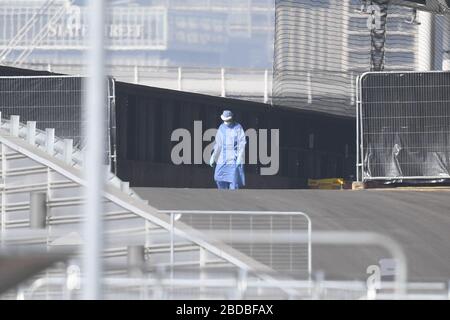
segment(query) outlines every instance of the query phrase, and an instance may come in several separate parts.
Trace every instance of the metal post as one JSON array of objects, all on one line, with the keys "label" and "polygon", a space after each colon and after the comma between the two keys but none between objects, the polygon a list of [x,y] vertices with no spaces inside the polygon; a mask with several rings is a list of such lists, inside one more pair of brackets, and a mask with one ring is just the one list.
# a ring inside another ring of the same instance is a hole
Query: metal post
[{"label": "metal post", "polygon": [[6,231],[6,197],[5,186],[7,182],[6,179],[7,162],[6,157],[6,148],[4,144],[1,144],[1,172],[2,172],[1,176],[3,183],[1,194],[1,225],[0,234],[1,246],[3,249],[4,243],[4,239]]},{"label": "metal post", "polygon": [[307,82],[308,98],[308,104],[311,104],[312,102],[312,87],[311,78],[311,74],[309,71],[307,74]]},{"label": "metal post", "polygon": [[178,67],[178,90],[181,91],[182,89],[182,68],[180,67]]},{"label": "metal post", "polygon": [[170,237],[170,263],[173,270],[174,258],[174,214],[172,213],[170,213],[170,222],[171,226]]},{"label": "metal post", "polygon": [[358,76],[357,75],[356,84],[356,100],[357,98],[356,105],[356,181],[360,182],[360,166],[359,168],[360,162],[360,154],[359,135],[359,120],[360,122],[359,115],[360,100],[359,98],[360,84],[359,86],[360,81],[360,77]]},{"label": "metal post", "polygon": [[355,103],[355,89],[354,74],[355,73],[351,72],[350,77],[350,86],[351,90],[350,94],[351,98],[351,105],[354,105]]},{"label": "metal post", "polygon": [[450,71],[450,16],[447,16],[443,17],[443,48],[444,52],[443,57],[443,64],[442,69],[445,71]]},{"label": "metal post", "polygon": [[247,289],[248,284],[247,281],[247,270],[243,269],[239,269],[239,272],[237,278],[237,293],[236,291],[237,296],[236,299],[239,300],[243,299],[245,295],[245,293]]},{"label": "metal post", "polygon": [[317,271],[315,277],[314,290],[313,300],[318,300],[321,298],[322,292],[322,281],[323,283],[325,279],[325,275],[323,271]]},{"label": "metal post", "polygon": [[10,135],[16,137],[18,137],[19,133],[19,127],[20,117],[17,115],[11,115],[10,120]]},{"label": "metal post", "polygon": [[141,245],[136,245],[132,246],[128,246],[127,251],[127,259],[128,273],[130,277],[142,277],[143,273],[143,269],[145,261],[145,247]]},{"label": "metal post", "polygon": [[362,89],[362,83],[364,75],[358,77],[358,83],[357,87],[358,93],[357,100],[358,98],[357,109],[357,132],[359,133],[357,137],[358,139],[357,144],[358,142],[357,149],[357,155],[359,159],[357,162],[359,176],[358,181],[360,182],[364,182],[363,170],[364,166],[363,162],[364,156],[364,128],[362,118],[363,120],[363,112]]},{"label": "metal post", "polygon": [[54,145],[55,129],[53,128],[47,128],[46,131],[46,143],[45,141],[46,148],[46,152],[52,155],[53,155],[54,151]]},{"label": "metal post", "polygon": [[221,97],[226,97],[225,78],[225,69],[223,68],[221,68]]},{"label": "metal post", "polygon": [[450,279],[447,284],[447,299],[450,300]]},{"label": "metal post", "polygon": [[103,163],[105,150],[104,145],[104,121],[106,97],[106,84],[104,60],[104,30],[105,0],[91,0],[89,6],[89,20],[90,38],[88,58],[88,75],[85,101],[84,116],[86,120],[85,135],[87,139],[84,175],[87,184],[85,192],[86,202],[84,210],[86,217],[84,225],[84,250],[83,254],[84,262],[83,270],[85,282],[83,284],[83,298],[90,300],[102,298],[101,291],[102,268],[101,262],[103,230],[102,225],[102,205],[101,201],[104,181]]},{"label": "metal post", "polygon": [[139,83],[139,72],[138,67],[136,64],[134,67],[134,83],[137,84]]},{"label": "metal post", "polygon": [[308,225],[308,268],[308,277],[309,281],[311,281],[312,273],[312,222],[308,215],[303,216],[307,219]]},{"label": "metal post", "polygon": [[64,162],[67,164],[71,165],[72,163],[73,145],[73,140],[71,139],[64,139]]},{"label": "metal post", "polygon": [[448,51],[446,51],[443,56],[443,63],[442,70],[445,71],[450,71],[450,50]]},{"label": "metal post", "polygon": [[34,121],[28,121],[27,124],[27,142],[32,145],[36,144],[35,143],[36,129],[36,122]]},{"label": "metal post", "polygon": [[129,182],[125,182],[123,180],[120,185],[121,189],[121,191],[127,194],[131,193],[130,192]]},{"label": "metal post", "polygon": [[268,101],[268,70],[265,70],[264,77],[264,103],[267,103]]},{"label": "metal post", "polygon": [[434,56],[434,20],[433,13],[422,11],[418,11],[418,19],[420,23],[418,27],[417,50],[417,57],[416,68],[420,71],[428,71],[433,70]]},{"label": "metal post", "polygon": [[206,265],[206,261],[207,257],[206,256],[207,254],[204,248],[200,247],[199,248],[199,265],[202,270]]},{"label": "metal post", "polygon": [[47,209],[46,200],[47,196],[45,192],[31,192],[30,195],[30,229],[45,229],[46,225],[47,213]]}]

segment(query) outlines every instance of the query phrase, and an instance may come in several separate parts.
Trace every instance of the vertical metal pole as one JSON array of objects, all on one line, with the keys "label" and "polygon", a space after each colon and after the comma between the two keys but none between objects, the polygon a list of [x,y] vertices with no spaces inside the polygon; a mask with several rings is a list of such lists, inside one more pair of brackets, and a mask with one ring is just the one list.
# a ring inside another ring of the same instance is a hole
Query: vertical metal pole
[{"label": "vertical metal pole", "polygon": [[352,106],[353,105],[355,104],[355,89],[354,74],[352,71],[350,74],[350,86],[351,90],[350,94],[351,100],[350,102]]},{"label": "vertical metal pole", "polygon": [[443,50],[444,52],[443,57],[442,70],[446,71],[450,71],[450,16],[445,16],[441,19],[443,19],[443,28],[442,26],[443,32]]},{"label": "vertical metal pole", "polygon": [[309,281],[311,281],[312,271],[312,223],[309,217],[307,218],[308,224],[308,267]]},{"label": "vertical metal pole", "polygon": [[30,229],[45,229],[46,225],[47,213],[47,206],[46,204],[47,196],[45,192],[31,192],[30,195]]},{"label": "vertical metal pole", "polygon": [[[170,233],[170,272],[170,279],[173,280],[174,272],[174,226],[175,220],[173,212],[172,214],[171,212],[170,217],[171,230]],[[171,283],[171,287],[172,289],[172,285]]]},{"label": "vertical metal pole", "polygon": [[312,102],[312,87],[311,78],[311,74],[309,71],[307,74],[307,82],[308,98],[308,104],[311,104]]},{"label": "vertical metal pole", "polygon": [[36,127],[36,122],[34,121],[28,121],[27,124],[27,142],[32,145],[36,144],[35,143]]},{"label": "vertical metal pole", "polygon": [[[51,186],[51,182],[52,172],[50,168],[48,167],[47,166],[46,181],[47,182],[46,189],[47,203],[49,203],[51,201],[52,197]],[[52,226],[49,222],[47,229],[47,238],[46,240],[48,250],[49,248],[50,240],[51,238]],[[47,216],[51,216],[51,209],[49,208],[47,208]]]},{"label": "vertical metal pole", "polygon": [[360,122],[359,115],[359,106],[360,102],[359,98],[360,84],[359,86],[360,80],[359,76],[358,75],[356,82],[356,97],[357,101],[356,104],[356,181],[360,182],[360,166],[359,168],[360,162],[360,154],[359,135],[359,120]]},{"label": "vertical metal pole", "polygon": [[182,68],[180,67],[178,67],[178,90],[181,91],[182,89]]},{"label": "vertical metal pole", "polygon": [[225,69],[223,68],[221,68],[221,97],[226,97],[225,78]]},{"label": "vertical metal pole", "polygon": [[199,247],[199,265],[202,270],[205,267],[206,263],[206,252],[204,248],[203,247]]},{"label": "vertical metal pole", "polygon": [[444,53],[443,60],[442,70],[445,71],[450,71],[450,48],[449,51],[447,51]]},{"label": "vertical metal pole", "polygon": [[137,84],[139,83],[139,72],[138,67],[136,64],[134,67],[134,83]]},{"label": "vertical metal pole", "polygon": [[170,217],[171,230],[170,233],[170,263],[172,268],[173,268],[174,260],[174,214],[172,213],[171,212]]},{"label": "vertical metal pole", "polygon": [[264,77],[264,103],[267,103],[268,101],[268,70],[265,70]]},{"label": "vertical metal pole", "polygon": [[362,89],[363,77],[365,76],[361,76],[360,78],[359,76],[358,93],[358,98],[359,102],[358,113],[359,124],[358,128],[359,132],[359,146],[358,144],[359,150],[359,161],[360,159],[359,168],[359,182],[364,182],[364,135],[363,114],[363,106]]},{"label": "vertical metal pole", "polygon": [[422,11],[418,11],[418,19],[420,23],[418,27],[417,50],[417,57],[416,68],[420,71],[428,71],[433,70],[434,56],[434,36],[434,20],[433,13]]},{"label": "vertical metal pole", "polygon": [[120,183],[121,191],[128,195],[130,194],[130,191],[129,182],[125,182],[123,181]]},{"label": "vertical metal pole", "polygon": [[10,120],[10,134],[11,136],[18,137],[19,133],[19,129],[20,117],[17,115],[11,115]]},{"label": "vertical metal pole", "polygon": [[447,299],[450,300],[450,281],[449,279],[447,286]]},{"label": "vertical metal pole", "polygon": [[134,245],[132,246],[128,246],[127,251],[127,255],[128,275],[131,277],[142,277],[144,273],[145,255],[145,247],[141,245]]},{"label": "vertical metal pole", "polygon": [[104,121],[106,98],[106,83],[104,61],[104,26],[105,0],[90,0],[89,19],[90,40],[88,58],[88,74],[84,116],[86,120],[85,130],[86,144],[86,152],[84,172],[87,185],[85,197],[86,197],[84,232],[84,250],[83,255],[84,261],[83,273],[84,271],[83,298],[90,300],[102,298],[101,291],[102,268],[101,264],[102,242],[103,233],[102,226],[102,208],[101,201],[104,179],[103,159],[105,154],[104,141]]},{"label": "vertical metal pole", "polygon": [[1,144],[1,166],[2,174],[1,176],[3,184],[2,186],[1,201],[1,231],[0,235],[1,245],[2,249],[4,246],[4,239],[6,231],[6,196],[5,187],[7,182],[6,181],[6,172],[7,168],[6,163],[6,148],[4,144]]},{"label": "vertical metal pole", "polygon": [[71,139],[64,139],[64,161],[65,163],[70,165],[72,164],[73,146],[73,140]]},{"label": "vertical metal pole", "polygon": [[46,148],[46,152],[50,154],[51,155],[53,155],[54,151],[54,143],[55,129],[53,128],[46,128],[46,140],[45,144]]}]

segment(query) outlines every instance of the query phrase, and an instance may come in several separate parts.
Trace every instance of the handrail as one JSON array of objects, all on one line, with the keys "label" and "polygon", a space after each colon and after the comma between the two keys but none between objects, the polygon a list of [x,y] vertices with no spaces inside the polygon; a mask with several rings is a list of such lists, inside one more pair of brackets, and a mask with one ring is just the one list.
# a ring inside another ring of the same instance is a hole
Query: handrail
[{"label": "handrail", "polygon": [[[252,278],[247,278],[245,282],[243,293],[251,288],[256,289],[276,289],[282,287],[297,290],[305,289],[311,291],[321,289],[329,289],[344,290],[357,293],[367,291],[366,283],[361,281],[317,280],[313,281],[295,280],[271,280],[262,282]],[[101,280],[104,286],[116,289],[121,288],[126,288],[130,289],[134,287],[143,290],[156,287],[165,288],[189,288],[198,286],[198,279],[177,279],[161,277],[159,278],[135,278],[107,277]],[[397,298],[408,299],[448,299],[448,295],[445,282],[411,282],[407,284],[406,289],[411,290],[421,290],[421,293],[410,293],[406,290],[405,294],[399,297],[388,293],[384,293],[377,296],[378,299],[393,299]],[[48,279],[40,278],[35,280],[30,287],[22,291],[23,298],[32,299],[37,290],[46,285],[58,285],[63,287],[63,291],[68,290],[70,294],[75,289],[66,289],[68,277],[55,276]],[[202,287],[207,288],[213,288],[227,290],[239,290],[238,283],[240,279],[210,279],[206,278],[202,280]],[[393,289],[390,283],[382,283],[382,289]],[[441,293],[432,293],[437,290],[441,291]],[[359,299],[368,299],[363,296]]]},{"label": "handrail", "polygon": [[[400,244],[388,236],[372,232],[330,231],[316,231],[311,240],[316,244],[339,245],[376,245],[386,249],[396,261],[395,274],[395,289],[397,297],[404,295],[406,288],[408,274],[406,256]],[[309,240],[309,236],[305,236],[304,234],[288,235],[279,232],[271,235],[271,242],[285,243],[286,241],[303,243]],[[254,231],[252,235],[252,241],[266,241],[268,235],[264,232]],[[233,235],[234,240],[243,242],[248,241],[248,233],[236,231]],[[226,230],[215,230],[213,234],[217,239],[225,239],[228,235]]]},{"label": "handrail", "polygon": [[[281,215],[285,216],[287,215],[292,216],[296,215],[301,216],[305,218],[307,222],[307,228],[308,238],[307,242],[308,250],[308,279],[311,279],[312,273],[312,222],[310,217],[306,213],[299,211],[251,211],[229,210],[160,210],[157,212],[163,213],[170,214],[171,228],[173,228],[175,220],[176,220],[175,215],[180,215],[184,214],[195,215],[219,214],[240,215]],[[173,236],[171,239],[171,245],[173,249]],[[173,263],[173,253],[171,256],[171,260]]]},{"label": "handrail", "polygon": [[[179,223],[177,228],[172,228],[170,220],[166,217],[158,215],[156,209],[143,202],[131,189],[118,187],[110,183],[106,184],[103,196],[107,201],[111,201],[122,208],[131,212],[137,216],[166,230],[189,241],[209,252],[218,256],[240,269],[245,270],[259,270],[261,279],[265,280],[272,279],[261,270],[269,271],[269,268],[239,251],[225,244],[212,244],[203,234],[183,223]],[[19,121],[18,116],[10,123],[17,129],[7,131],[4,125],[2,128],[0,138],[0,143],[14,150],[60,174],[66,178],[82,186],[86,184],[79,167],[76,167],[64,161],[59,157],[55,157],[55,153],[49,154],[46,149],[38,148],[36,144],[31,144],[27,141],[26,136],[18,134],[17,126],[23,128],[23,126],[18,125]],[[9,127],[9,121],[2,121],[5,126]],[[4,232],[1,232],[0,237],[4,237]],[[6,224],[2,223],[2,230]],[[3,220],[5,215],[1,214]]]}]

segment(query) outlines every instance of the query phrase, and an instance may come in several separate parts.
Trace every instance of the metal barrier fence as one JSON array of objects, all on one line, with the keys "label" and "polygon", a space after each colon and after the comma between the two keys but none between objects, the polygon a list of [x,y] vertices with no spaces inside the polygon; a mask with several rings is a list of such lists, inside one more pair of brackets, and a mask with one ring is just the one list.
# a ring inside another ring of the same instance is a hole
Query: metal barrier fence
[{"label": "metal barrier fence", "polygon": [[[307,214],[300,212],[254,211],[229,211],[175,210],[164,210],[160,213],[166,213],[170,215],[171,226],[172,230],[176,227],[177,222],[181,222],[203,232],[211,232],[214,240],[214,232],[227,230],[227,237],[220,239],[225,243],[266,266],[281,274],[297,279],[310,279],[312,270],[312,245],[311,241],[312,231],[311,220]],[[276,243],[272,242],[271,234],[284,231],[290,238],[299,233],[306,232],[308,237],[306,242],[302,243],[286,241],[285,243]],[[253,234],[256,234],[262,230],[267,230],[267,237],[265,241],[252,241]],[[249,240],[243,241],[235,240],[235,235],[244,230],[248,232]],[[171,264],[175,263],[174,258],[173,247],[175,240],[175,233],[171,231]]]},{"label": "metal barrier fence", "polygon": [[[27,249],[46,250],[68,246],[77,247],[83,244],[79,235],[79,228],[84,219],[80,209],[85,201],[82,192],[84,183],[80,175],[74,175],[83,163],[83,156],[79,149],[73,148],[71,139],[55,139],[53,130],[49,130],[45,133],[36,129],[36,122],[28,122],[26,126],[21,124],[18,116],[13,116],[10,121],[3,120],[0,127],[1,171],[2,183],[1,187],[0,244],[2,248],[13,247],[27,247]],[[180,266],[185,267],[209,266],[235,270],[264,270],[265,266],[235,249],[223,243],[217,245],[209,243],[202,234],[180,221],[175,227],[168,217],[157,214],[154,208],[148,206],[129,188],[129,184],[109,173],[104,199],[103,199],[105,231],[103,236],[105,244],[103,258],[108,270],[104,273],[124,276],[127,272],[127,257],[130,253],[130,247],[137,247],[142,262],[147,255],[146,267],[153,268],[168,267],[172,268]],[[56,164],[47,158],[41,160],[42,153],[54,160],[60,160]],[[60,167],[62,159],[66,166]]]},{"label": "metal barrier fence", "polygon": [[76,76],[35,76],[31,77],[0,77],[0,107],[3,117],[9,118],[12,115],[19,115],[23,121],[37,121],[38,129],[54,128],[56,135],[62,138],[74,139],[75,144],[79,144],[82,136],[81,132],[82,114],[81,116],[84,89],[83,88],[83,78]]},{"label": "metal barrier fence", "polygon": [[[0,110],[4,118],[8,118],[13,115],[18,115],[23,122],[31,121],[35,121],[38,129],[44,130],[48,128],[54,128],[56,136],[62,139],[72,139],[75,146],[82,148],[84,147],[83,127],[85,120],[82,116],[83,100],[85,93],[84,82],[85,78],[81,76],[15,76],[11,77],[0,77]],[[107,132],[105,134],[108,158],[113,154],[111,143],[111,135],[115,135],[112,131],[111,125],[114,114],[114,79],[108,79],[108,99],[105,103],[105,114],[106,128]]]},{"label": "metal barrier fence", "polygon": [[[261,102],[270,103],[272,95],[272,70],[244,68],[211,68],[189,67],[156,66],[136,65],[128,65],[114,64],[106,67],[108,74],[112,76],[119,81],[150,86],[161,88],[205,94],[216,96],[235,98]],[[85,66],[78,64],[65,63],[53,64],[29,63],[22,66],[36,70],[43,70],[60,73],[76,75],[84,75],[86,71]]]},{"label": "metal barrier fence", "polygon": [[[223,279],[212,278],[204,279],[200,287],[198,279],[174,279],[168,274],[163,274],[158,277],[152,278],[131,278],[109,277],[102,280],[105,291],[105,299],[138,299],[142,300],[155,299],[184,299],[188,300],[209,299],[241,299],[245,300],[264,299],[311,299],[318,300],[322,299],[331,300],[335,299],[344,300],[391,300],[397,298],[392,292],[392,285],[388,283],[382,283],[378,294],[374,297],[370,296],[365,281],[332,281],[328,280],[310,281],[295,281],[277,280],[264,282],[250,278],[243,279],[236,276]],[[13,291],[0,297],[1,300],[33,300],[37,299],[42,300],[56,299],[67,300],[79,299],[79,290],[73,288],[74,279],[72,274],[55,275],[34,279],[29,283],[20,287],[17,291]],[[447,282],[409,282],[407,286],[407,293],[400,297],[406,300],[450,300],[450,293]],[[283,294],[280,288],[295,290],[296,294],[288,295]],[[212,275],[210,271],[206,275]]]},{"label": "metal barrier fence", "polygon": [[[311,240],[316,244],[327,245],[346,245],[379,246],[388,250],[396,262],[395,281],[381,280],[372,284],[363,280],[343,281],[335,280],[331,281],[321,277],[306,280],[287,278],[277,272],[272,273],[260,269],[251,270],[241,269],[235,270],[197,266],[180,266],[162,269],[160,268],[138,276],[128,276],[108,274],[102,280],[105,290],[105,299],[259,299],[450,299],[447,283],[441,282],[407,282],[406,258],[401,247],[393,240],[380,234],[361,232],[315,232]],[[80,298],[81,273],[77,267],[77,261],[73,260],[64,268],[58,267],[21,285],[16,292],[14,290],[0,298],[4,299],[76,299]],[[235,239],[244,243],[265,243],[271,230],[261,230],[252,235],[247,229],[235,232]],[[304,243],[310,239],[307,232],[291,236],[285,230],[272,233],[272,243]],[[220,242],[227,239],[230,233],[222,231],[210,233]],[[266,278],[260,279],[261,272],[266,273]]]},{"label": "metal barrier fence", "polygon": [[397,72],[365,73],[357,79],[358,100],[357,109],[357,177],[359,181],[380,180],[399,181],[417,179],[432,181],[442,181],[450,178],[450,72],[434,71],[436,72]]}]

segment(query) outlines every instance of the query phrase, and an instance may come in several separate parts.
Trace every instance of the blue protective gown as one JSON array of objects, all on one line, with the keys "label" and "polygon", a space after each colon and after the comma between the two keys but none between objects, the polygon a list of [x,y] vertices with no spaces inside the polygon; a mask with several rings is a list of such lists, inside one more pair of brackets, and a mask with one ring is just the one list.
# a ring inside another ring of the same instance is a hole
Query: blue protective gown
[{"label": "blue protective gown", "polygon": [[245,177],[243,164],[245,159],[245,150],[246,140],[245,133],[241,125],[236,122],[234,122],[229,125],[222,123],[219,128],[216,135],[213,155],[216,165],[214,179],[217,182],[225,182],[232,183],[237,189],[245,185]]}]

